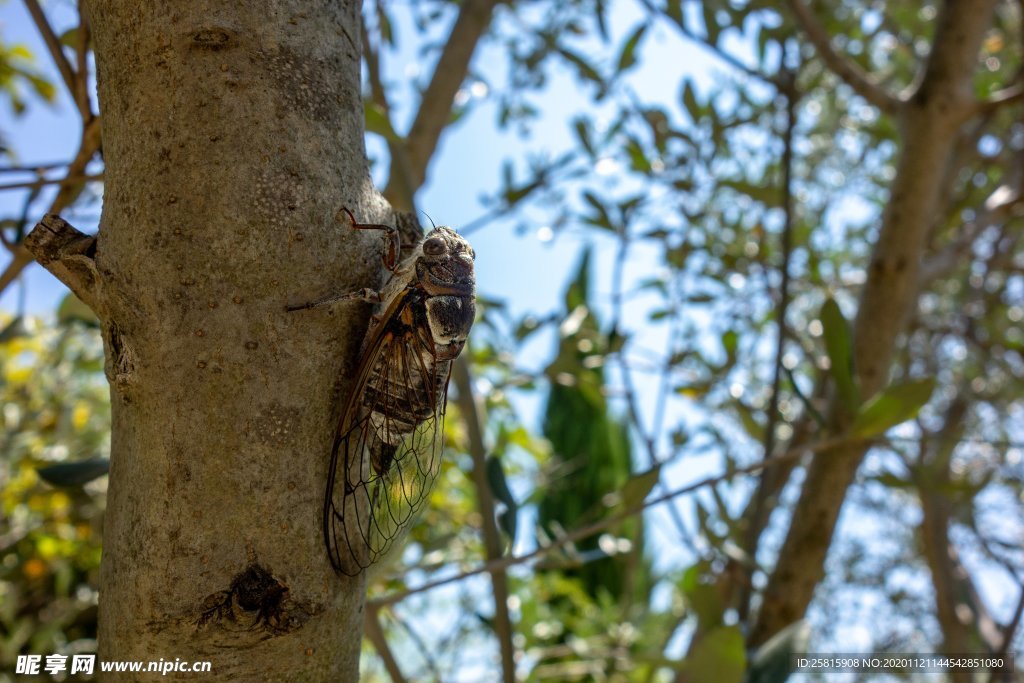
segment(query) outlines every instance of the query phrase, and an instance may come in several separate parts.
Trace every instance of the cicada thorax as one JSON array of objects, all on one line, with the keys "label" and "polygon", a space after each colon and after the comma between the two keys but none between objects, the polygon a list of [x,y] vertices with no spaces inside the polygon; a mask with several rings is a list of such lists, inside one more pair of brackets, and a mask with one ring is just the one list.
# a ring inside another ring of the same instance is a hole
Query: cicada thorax
[{"label": "cicada thorax", "polygon": [[[417,426],[434,416],[439,403],[443,403],[451,361],[439,358],[436,345],[429,331],[427,296],[415,289],[408,294],[408,300],[400,315],[385,322],[382,333],[391,339],[388,347],[402,352],[378,356],[373,362],[361,399],[362,409],[366,411],[377,438],[381,443],[394,447],[414,432]],[[376,470],[387,470],[382,461],[374,464]]]}]

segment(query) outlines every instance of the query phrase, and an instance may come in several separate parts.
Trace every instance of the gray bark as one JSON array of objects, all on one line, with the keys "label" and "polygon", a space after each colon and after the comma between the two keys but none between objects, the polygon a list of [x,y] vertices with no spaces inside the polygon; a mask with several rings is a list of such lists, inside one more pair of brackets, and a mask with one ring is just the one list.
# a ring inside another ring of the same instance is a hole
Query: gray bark
[{"label": "gray bark", "polygon": [[358,304],[288,314],[285,304],[378,284],[382,273],[374,237],[348,230],[334,216],[343,205],[367,222],[388,220],[386,206],[373,190],[366,167],[359,79],[359,0],[333,0],[242,3],[206,0],[149,3],[91,0],[87,6],[94,35],[106,166],[104,207],[98,238],[91,247],[77,237],[37,235],[35,249],[50,247],[48,266],[93,306],[102,321],[113,408],[112,456],[101,575],[100,659],[211,660],[217,680],[357,680],[366,579],[336,577],[322,548],[320,513],[329,452],[339,404],[347,391],[369,311]]}]

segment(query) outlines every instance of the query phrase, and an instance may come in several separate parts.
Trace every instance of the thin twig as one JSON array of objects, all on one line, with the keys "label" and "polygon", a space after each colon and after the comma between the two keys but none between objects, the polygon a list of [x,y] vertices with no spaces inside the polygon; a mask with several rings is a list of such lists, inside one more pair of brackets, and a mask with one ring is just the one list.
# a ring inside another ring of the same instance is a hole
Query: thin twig
[{"label": "thin twig", "polygon": [[398,683],[404,683],[405,679],[390,647],[379,621],[380,615],[380,609],[366,609],[364,621],[364,628],[365,634],[376,650],[393,682]]},{"label": "thin twig", "polygon": [[[797,118],[796,108],[800,96],[796,86],[796,73],[788,70],[784,65],[780,78],[780,92],[785,101],[785,128],[783,133],[782,180],[783,227],[781,239],[780,288],[776,312],[777,334],[771,394],[764,437],[764,458],[770,458],[776,446],[776,429],[778,418],[784,354],[787,336],[786,317],[790,302],[790,262],[792,253],[793,213],[793,141]],[[762,520],[768,500],[767,480],[762,476],[755,492],[746,535],[744,550],[753,560],[756,556],[760,536],[765,524]],[[752,581],[743,581],[739,604],[740,620],[745,621],[750,607],[753,585]]]},{"label": "thin twig", "polygon": [[[82,175],[87,165],[100,147],[101,143],[101,119],[97,117],[84,124],[81,143],[76,156],[68,166],[67,171],[68,176]],[[12,254],[12,258],[4,271],[0,276],[0,294],[4,291],[33,260],[32,255],[23,247],[19,246]],[[61,186],[47,213],[58,213],[72,203],[77,197],[81,187],[81,183],[68,183]]]},{"label": "thin twig", "polygon": [[[457,399],[461,414],[466,423],[469,440],[469,450],[473,462],[472,477],[477,493],[478,508],[482,518],[482,531],[486,557],[489,562],[502,558],[502,543],[495,519],[495,503],[487,476],[487,453],[483,437],[483,421],[472,383],[468,360],[463,356],[454,361],[452,373],[458,394]],[[499,642],[504,682],[511,683],[515,682],[515,653],[512,624],[508,608],[509,593],[507,576],[504,570],[499,569],[491,573],[492,588],[494,595],[494,632]]]},{"label": "thin twig", "polygon": [[367,603],[377,608],[397,603],[412,595],[424,592],[482,574],[506,569],[526,563],[543,556],[563,546],[575,543],[621,523],[652,507],[669,501],[679,496],[727,481],[737,476],[759,472],[769,468],[796,460],[808,453],[818,453],[856,440],[844,435],[827,439],[812,445],[795,448],[772,458],[744,467],[734,469],[719,475],[712,476],[657,496],[617,514],[597,521],[551,540],[549,544],[523,555],[504,557],[498,560],[487,562],[474,569],[449,577],[428,582],[418,587],[397,592],[371,600]]},{"label": "thin twig", "polygon": [[45,14],[36,0],[24,0],[25,5],[38,29],[73,99],[76,99],[76,84],[77,74],[63,53],[63,49]]},{"label": "thin twig", "polygon": [[12,166],[0,166],[0,173],[38,173],[56,168],[65,168],[69,163],[65,161],[53,162],[30,165]]},{"label": "thin twig", "polygon": [[830,37],[816,16],[803,0],[789,0],[788,5],[824,63],[844,82],[863,98],[887,114],[895,115],[902,106],[902,101],[884,88],[857,64],[836,52],[832,46]]},{"label": "thin twig", "polygon": [[[408,154],[408,179],[410,187],[419,188],[424,182],[427,166],[434,154],[440,136],[450,123],[455,96],[465,79],[468,72],[470,62],[478,44],[490,24],[493,11],[500,0],[465,0],[461,5],[458,15],[435,67],[429,84],[423,92],[415,118],[409,130],[405,146]],[[393,175],[383,193],[389,198],[399,189],[392,186],[396,179]]]},{"label": "thin twig", "polygon": [[78,7],[79,23],[77,41],[75,48],[77,70],[75,83],[76,87],[75,98],[79,111],[84,121],[90,121],[93,117],[92,108],[89,96],[87,64],[87,56],[90,33],[87,19],[82,7],[82,0],[78,0]]},{"label": "thin twig", "polygon": [[[658,456],[655,435],[660,433],[660,426],[664,411],[665,400],[668,390],[668,379],[670,375],[667,367],[660,374],[658,396],[654,426],[650,431],[645,428],[634,383],[632,379],[632,369],[625,353],[619,352],[618,359],[629,417],[644,446],[648,459],[648,467],[653,468],[662,464],[663,459]],[[619,247],[617,251],[612,278],[612,317],[611,330],[620,334],[623,302],[624,271],[631,243],[626,216],[622,216],[623,222],[619,236]],[[668,505],[669,515],[683,543],[696,554],[697,550],[695,541],[675,505]],[[670,332],[668,336],[669,356],[676,336]],[[663,488],[664,484],[659,477],[657,485]],[[677,315],[673,320],[673,326],[679,320]]]},{"label": "thin twig", "polygon": [[[686,38],[708,51],[730,67],[768,85],[777,85],[772,77],[744,63],[734,55],[726,51],[706,38],[698,35],[687,27],[684,18],[679,20],[671,20],[672,25]],[[655,6],[651,0],[640,0],[641,4],[653,15],[666,15],[665,11]]]},{"label": "thin twig", "polygon": [[[535,171],[534,179],[530,184],[530,194],[552,182],[554,174],[565,171],[565,176],[570,177],[582,169],[578,166],[574,168],[573,162],[580,158],[576,152],[570,151],[544,167]],[[504,217],[512,212],[512,204],[500,199],[496,204],[482,214],[460,226],[459,232],[464,235],[468,235],[484,227],[491,222]]]},{"label": "thin twig", "polygon": [[995,92],[987,98],[978,102],[977,113],[983,114],[991,112],[1004,106],[1024,101],[1024,83],[1018,83]]},{"label": "thin twig", "polygon": [[32,181],[26,181],[0,185],[0,191],[6,191],[18,189],[37,189],[51,185],[61,185],[59,186],[78,184],[102,180],[104,175],[101,171],[100,173],[71,175],[56,179],[48,179],[42,178]]},{"label": "thin twig", "polygon": [[[1020,592],[1017,605],[1011,620],[1003,630],[1003,636],[1001,646],[992,656],[996,658],[1001,657],[1005,657],[1010,651],[1015,634],[1020,625],[1024,611],[1024,584],[1018,578],[1018,589]],[[1004,676],[1004,680],[1011,681],[1011,677],[1005,670],[1001,671],[993,670],[990,674],[989,679],[989,683],[996,683],[998,674]]]},{"label": "thin twig", "polygon": [[[441,681],[442,677],[436,659],[436,654],[407,620],[402,618],[398,613],[391,611],[391,618],[403,629],[419,650],[419,654],[430,673],[430,680]],[[436,649],[442,651],[447,646],[443,644]],[[457,633],[459,629],[453,629]]]}]

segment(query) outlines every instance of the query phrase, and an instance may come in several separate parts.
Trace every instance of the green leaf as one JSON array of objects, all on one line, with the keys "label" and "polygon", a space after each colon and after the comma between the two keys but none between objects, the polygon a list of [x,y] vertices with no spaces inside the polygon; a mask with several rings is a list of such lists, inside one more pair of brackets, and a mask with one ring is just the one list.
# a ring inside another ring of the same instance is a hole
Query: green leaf
[{"label": "green leaf", "polygon": [[504,508],[495,516],[499,527],[508,537],[510,546],[514,544],[517,531],[517,511],[510,508]]},{"label": "green leaf", "polygon": [[830,297],[824,302],[819,315],[823,328],[825,346],[830,362],[830,372],[837,385],[837,389],[848,411],[855,415],[861,404],[861,398],[853,377],[852,336],[848,324],[835,300]]},{"label": "green leaf", "polygon": [[579,55],[569,50],[559,47],[558,51],[564,58],[575,66],[583,79],[588,80],[602,87],[604,86],[604,80],[598,71],[589,63]]},{"label": "green leaf", "polygon": [[719,185],[723,187],[727,187],[747,196],[754,200],[762,203],[767,207],[771,208],[780,206],[780,195],[778,189],[770,183],[766,184],[761,182],[751,182],[743,179],[739,180],[733,179],[723,179],[719,181]]},{"label": "green leaf", "polygon": [[68,293],[62,300],[57,309],[57,319],[60,324],[65,325],[74,322],[82,323],[89,327],[98,328],[100,324],[96,314],[76,296],[72,293]]},{"label": "green leaf", "polygon": [[765,427],[757,419],[751,409],[742,403],[738,401],[735,405],[742,424],[748,435],[755,441],[762,441],[764,438],[764,433]]},{"label": "green leaf", "polygon": [[632,169],[640,173],[649,173],[653,168],[651,161],[648,159],[640,143],[634,138],[630,137],[626,145],[626,150],[629,155]]},{"label": "green leaf", "polygon": [[703,2],[701,6],[707,37],[707,42],[712,45],[716,45],[721,32],[721,28],[718,24],[715,9],[717,3],[709,2]]},{"label": "green leaf", "polygon": [[683,670],[689,675],[687,680],[700,681],[714,681],[718,683],[742,683],[746,664],[746,656],[743,636],[738,626],[724,626],[713,630],[701,636],[691,649],[683,665]]},{"label": "green leaf", "polygon": [[607,7],[604,0],[597,0],[595,4],[595,12],[599,33],[603,41],[607,42],[609,38],[606,17]]},{"label": "green leaf", "polygon": [[646,471],[632,476],[623,486],[621,490],[621,499],[623,504],[626,509],[631,509],[638,506],[642,503],[657,484],[660,476],[660,465],[656,465]]},{"label": "green leaf", "polygon": [[891,385],[865,403],[855,418],[850,431],[853,436],[864,438],[871,438],[882,434],[890,428],[915,417],[923,406],[929,401],[935,386],[935,378],[926,378],[905,381]]},{"label": "green leaf", "polygon": [[509,538],[511,543],[514,543],[516,537],[518,505],[513,496],[508,486],[506,477],[500,460],[493,456],[489,456],[486,461],[486,474],[488,483],[495,498],[505,506],[505,510],[497,515],[498,523]]},{"label": "green leaf", "polygon": [[390,141],[397,140],[400,138],[394,130],[387,114],[382,107],[370,101],[366,101],[364,105],[365,123],[367,132],[374,133],[379,135]]},{"label": "green leaf", "polygon": [[916,488],[917,485],[914,482],[892,473],[886,472],[869,478],[869,481],[874,481],[889,488],[904,489],[904,490]]},{"label": "green leaf", "polygon": [[541,326],[539,321],[534,316],[526,316],[515,329],[514,334],[516,341],[522,341],[538,330]]},{"label": "green leaf", "polygon": [[739,340],[739,334],[734,330],[730,329],[725,331],[722,335],[721,340],[724,349],[728,359],[728,365],[731,365],[735,363]]},{"label": "green leaf", "polygon": [[59,43],[64,46],[73,49],[77,49],[79,43],[81,30],[79,26],[76,26],[67,30],[59,36]]},{"label": "green leaf", "polygon": [[793,654],[807,651],[810,638],[810,627],[803,619],[784,628],[764,643],[753,653],[744,683],[784,683],[793,671]]},{"label": "green leaf", "polygon": [[668,0],[664,13],[668,18],[679,26],[683,26],[683,21],[682,0]]},{"label": "green leaf", "polygon": [[586,151],[592,157],[596,155],[590,138],[589,125],[588,121],[582,117],[577,117],[573,122],[573,126],[580,143]]},{"label": "green leaf", "polygon": [[57,90],[54,84],[47,79],[31,73],[23,74],[30,84],[33,90],[45,101],[52,104],[56,99],[57,94]]},{"label": "green leaf", "polygon": [[625,43],[619,57],[616,69],[616,74],[620,74],[631,67],[636,63],[636,50],[647,29],[647,24],[641,24],[630,36]]},{"label": "green leaf", "polygon": [[390,17],[384,9],[383,3],[376,3],[377,13],[378,27],[382,41],[393,48],[395,44],[395,38],[392,21]]},{"label": "green leaf", "polygon": [[703,108],[698,101],[696,95],[695,91],[691,82],[687,80],[684,86],[682,96],[682,101],[684,106],[691,118],[696,123],[703,115]]},{"label": "green leaf", "polygon": [[109,470],[109,460],[104,458],[96,458],[87,460],[65,463],[38,468],[37,472],[41,478],[54,486],[67,488],[81,486],[107,474]]},{"label": "green leaf", "polygon": [[702,563],[697,563],[686,570],[680,586],[686,598],[688,607],[698,619],[699,628],[706,631],[717,628],[722,622],[724,607],[718,590],[710,583],[706,582],[707,567]]},{"label": "green leaf", "polygon": [[592,191],[586,190],[583,193],[583,198],[589,205],[595,209],[597,215],[587,216],[583,219],[589,224],[614,232],[615,228],[606,208],[599,198]]},{"label": "green leaf", "polygon": [[11,320],[0,332],[0,345],[20,338],[32,337],[32,334],[26,325],[24,317],[19,315]]}]

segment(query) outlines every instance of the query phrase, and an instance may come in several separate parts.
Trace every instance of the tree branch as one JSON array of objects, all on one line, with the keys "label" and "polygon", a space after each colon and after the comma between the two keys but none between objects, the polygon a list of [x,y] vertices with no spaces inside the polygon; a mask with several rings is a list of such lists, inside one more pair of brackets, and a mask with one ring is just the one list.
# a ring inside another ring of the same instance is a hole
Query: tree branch
[{"label": "tree branch", "polygon": [[[800,95],[796,85],[796,74],[785,69],[779,76],[780,92],[785,102],[786,123],[783,133],[782,182],[783,225],[780,249],[781,255],[779,296],[776,310],[777,334],[771,394],[764,437],[764,457],[769,458],[775,450],[784,354],[787,337],[786,317],[790,303],[790,264],[793,247],[793,141],[797,118],[797,107]],[[760,477],[752,503],[750,524],[746,531],[744,550],[756,564],[756,558],[760,535],[765,525],[766,507],[770,493],[764,477]],[[747,619],[753,585],[749,578],[754,569],[749,567],[743,572],[745,580],[741,588],[738,609],[741,621]]]},{"label": "tree branch", "polygon": [[[483,438],[481,413],[472,384],[468,361],[464,356],[454,360],[452,373],[458,393],[458,405],[467,426],[473,467],[472,476],[477,493],[478,506],[482,519],[482,529],[487,561],[499,560],[503,555],[501,538],[496,524],[494,499],[486,472],[487,453]],[[499,568],[490,573],[494,598],[494,631],[500,647],[504,683],[512,683],[516,680],[515,671],[515,651],[512,637],[513,631],[508,606],[509,593],[507,576],[504,570]]]},{"label": "tree branch", "polygon": [[[434,153],[440,136],[449,123],[455,96],[465,79],[472,56],[479,41],[489,26],[494,8],[499,4],[500,0],[464,0],[429,84],[422,95],[418,111],[405,142],[408,158],[408,182],[410,187],[419,188],[426,178],[426,169]],[[393,173],[383,194],[389,199],[400,194],[395,183],[400,181]]]},{"label": "tree branch", "polygon": [[[903,136],[897,172],[872,255],[853,330],[855,378],[863,395],[869,398],[888,384],[897,341],[917,303],[921,257],[941,200],[941,187],[963,117],[983,36],[990,26],[997,0],[950,0],[940,10],[932,51],[918,88],[900,109]],[[825,563],[845,496],[868,449],[862,444],[844,444],[812,460],[775,567],[764,591],[761,608],[749,642],[754,647],[803,617],[825,572]],[[853,417],[839,400],[833,399],[828,417],[831,433],[842,433]]]},{"label": "tree branch", "polygon": [[52,179],[41,178],[31,181],[26,181],[0,185],[0,191],[5,191],[17,189],[36,189],[51,185],[80,185],[87,182],[97,181],[103,179],[103,173],[73,175],[68,175],[62,178]]},{"label": "tree branch", "polygon": [[[407,147],[404,141],[395,135],[389,135],[386,140],[391,160],[389,183],[384,193],[392,208],[400,212],[414,212],[414,195],[418,185],[412,184]],[[390,106],[382,79],[379,56],[373,49],[365,23],[361,22],[363,54],[369,79],[371,101],[380,109],[387,122],[388,129],[394,131]]]},{"label": "tree branch", "polygon": [[98,312],[97,293],[99,278],[94,259],[96,239],[79,231],[55,214],[47,214],[26,237],[24,241],[24,248],[34,256],[35,260],[63,283],[94,311]]},{"label": "tree branch", "polygon": [[[984,606],[973,601],[976,595],[968,575],[949,536],[949,527],[953,512],[950,500],[939,491],[950,484],[950,458],[964,430],[964,419],[969,408],[964,394],[960,392],[945,411],[943,425],[930,445],[923,441],[920,445],[920,463],[914,470],[922,514],[919,537],[923,554],[931,574],[935,601],[935,614],[943,636],[942,653],[951,654],[976,651],[978,647],[971,637],[971,622],[978,626],[984,612]],[[952,672],[951,679],[956,683],[967,683],[972,677],[968,671]]]},{"label": "tree branch", "polygon": [[[717,45],[691,31],[686,25],[684,19],[669,18],[672,24],[682,35],[704,49],[712,53],[720,60],[732,68],[766,84],[777,86],[775,80],[770,76],[744,63],[734,55],[724,50]],[[641,4],[653,15],[665,15],[666,11],[657,7],[650,0],[640,0]]]},{"label": "tree branch", "polygon": [[55,34],[37,0],[24,0],[25,5],[37,27],[73,99],[77,100],[78,87],[76,86],[77,74],[64,54],[59,39]]},{"label": "tree branch", "polygon": [[837,76],[863,98],[887,114],[893,115],[897,114],[902,104],[901,100],[886,90],[857,64],[837,53],[832,46],[830,37],[813,12],[802,0],[788,0],[789,5],[798,22],[824,62]]},{"label": "tree branch", "polygon": [[82,7],[83,0],[78,0],[79,27],[77,43],[75,47],[76,61],[76,89],[74,95],[80,113],[84,121],[90,121],[93,117],[92,109],[89,94],[88,76],[86,71],[87,67],[87,55],[90,36],[89,25]]},{"label": "tree branch", "polygon": [[[67,166],[67,177],[82,176],[87,165],[101,145],[101,119],[97,116],[84,125],[80,147],[74,160]],[[0,276],[0,295],[8,287],[33,260],[32,254],[20,244],[12,252],[12,258],[4,271]],[[81,190],[82,183],[69,183],[62,186],[51,205],[48,213],[57,214],[76,199]]]},{"label": "tree branch", "polygon": [[859,443],[843,436],[827,439],[805,447],[793,448],[782,454],[745,467],[733,469],[723,474],[712,476],[652,498],[617,514],[602,519],[551,540],[549,544],[520,556],[507,556],[483,564],[474,569],[449,577],[428,582],[420,586],[369,600],[368,604],[376,608],[398,603],[411,595],[427,591],[485,573],[491,573],[529,562],[544,556],[561,547],[575,543],[621,523],[643,512],[649,508],[672,500],[676,497],[727,481],[737,476],[758,472],[794,461],[806,454],[820,453],[844,444]]},{"label": "tree branch", "polygon": [[1024,83],[1017,83],[994,93],[986,99],[978,102],[977,113],[982,114],[988,113],[1005,106],[1010,105],[1024,101]]},{"label": "tree branch", "polygon": [[[1024,584],[1018,579],[1017,586],[1019,593],[1018,602],[1010,621],[1003,630],[1002,637],[1002,642],[999,648],[992,654],[996,657],[1003,657],[1010,652],[1015,634],[1021,622],[1022,616],[1024,616]],[[999,674],[1005,675],[1005,672],[991,671],[989,678],[989,683],[995,683]],[[1010,676],[1006,676],[1005,681],[1011,681]]]},{"label": "tree branch", "polygon": [[390,647],[379,621],[380,609],[368,608],[365,613],[364,626],[365,635],[373,645],[381,659],[393,683],[404,683],[405,679]]}]

